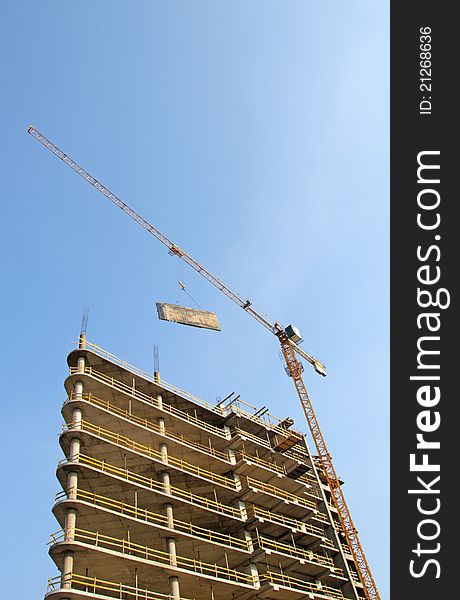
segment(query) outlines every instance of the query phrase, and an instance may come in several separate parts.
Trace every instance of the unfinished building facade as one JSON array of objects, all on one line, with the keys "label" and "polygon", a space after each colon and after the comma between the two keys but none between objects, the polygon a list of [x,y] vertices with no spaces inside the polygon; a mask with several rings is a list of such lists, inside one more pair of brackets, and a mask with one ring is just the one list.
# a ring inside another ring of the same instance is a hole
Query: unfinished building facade
[{"label": "unfinished building facade", "polygon": [[82,338],[77,348],[68,355],[69,375],[65,381],[67,396],[62,408],[64,423],[59,442],[66,457],[58,463],[57,474],[61,487],[52,510],[62,529],[51,536],[50,554],[61,575],[49,580],[46,600],[108,599],[145,600],[252,600],[259,599],[290,600],[310,599],[357,600],[365,597],[350,551],[344,542],[337,513],[323,475],[302,434],[294,430],[292,419],[277,420],[264,409],[258,411],[234,396],[214,405],[202,400],[128,364]]}]

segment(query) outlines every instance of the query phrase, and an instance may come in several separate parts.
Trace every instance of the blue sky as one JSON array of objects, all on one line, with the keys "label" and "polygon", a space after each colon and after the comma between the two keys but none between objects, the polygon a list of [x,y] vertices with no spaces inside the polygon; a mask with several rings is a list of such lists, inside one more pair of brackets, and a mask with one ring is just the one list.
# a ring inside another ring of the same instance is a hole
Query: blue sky
[{"label": "blue sky", "polygon": [[[388,110],[389,14],[388,2],[208,1],[17,2],[2,2],[0,42],[2,61],[2,176],[3,335],[2,356],[4,391],[1,407],[4,498],[9,516],[4,522],[1,562],[10,578],[2,583],[5,596],[23,600],[43,595],[47,577],[56,574],[45,548],[49,533],[58,529],[50,510],[58,484],[53,471],[60,456],[58,437],[67,351],[77,337],[83,305],[90,306],[88,338],[144,369],[152,369],[153,343],[159,344],[162,377],[210,401],[235,391],[254,405],[267,405],[280,417],[291,415],[306,429],[295,390],[280,363],[276,339],[184,265],[178,273],[201,306],[218,313],[224,331],[218,334],[157,321],[154,301],[176,302],[179,291],[176,262],[165,249],[25,133],[31,122],[209,269],[275,319],[300,327],[306,350],[326,362],[329,374],[325,381],[306,367],[305,379],[337,469],[346,482],[344,490],[382,596],[386,598],[389,580],[388,550],[389,286]],[[24,568],[24,543],[29,567]]]}]

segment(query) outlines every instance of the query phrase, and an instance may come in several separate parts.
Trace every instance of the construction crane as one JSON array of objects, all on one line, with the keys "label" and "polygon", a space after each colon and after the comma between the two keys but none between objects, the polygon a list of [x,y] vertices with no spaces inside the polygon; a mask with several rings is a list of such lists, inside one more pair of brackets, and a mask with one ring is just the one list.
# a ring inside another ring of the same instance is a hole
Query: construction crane
[{"label": "construction crane", "polygon": [[127,204],[113,193],[36,129],[31,125],[27,132],[123,211],[168,248],[170,254],[180,258],[211,283],[278,338],[286,365],[286,371],[294,382],[321,464],[322,469],[332,495],[346,539],[355,562],[360,579],[363,585],[367,600],[380,600],[379,594],[355,527],[327,446],[314,411],[312,403],[302,377],[303,366],[298,357],[302,357],[311,364],[317,373],[326,377],[326,369],[324,364],[304,351],[299,345],[302,340],[297,329],[291,325],[285,328],[277,321],[273,321],[265,314],[253,307],[252,302],[242,297],[230,288],[177,245],[170,240]]}]

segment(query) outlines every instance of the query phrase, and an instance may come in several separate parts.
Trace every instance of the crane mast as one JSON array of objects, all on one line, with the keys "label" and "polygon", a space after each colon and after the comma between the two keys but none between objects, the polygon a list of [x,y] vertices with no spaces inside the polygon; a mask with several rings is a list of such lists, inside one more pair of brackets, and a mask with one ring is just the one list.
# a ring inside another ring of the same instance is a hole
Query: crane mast
[{"label": "crane mast", "polygon": [[300,356],[309,362],[320,375],[326,376],[326,368],[320,361],[307,353],[289,338],[283,326],[278,321],[273,321],[266,315],[253,307],[252,303],[235,292],[162,233],[66,154],[58,147],[31,125],[27,132],[78,174],[168,248],[170,254],[180,258],[255,319],[278,338],[287,369],[294,383],[321,463],[322,469],[332,495],[347,542],[349,546],[368,600],[380,600],[379,594],[363,550],[330,455],[314,411],[313,406],[302,377],[302,366],[297,357]]},{"label": "crane mast", "polygon": [[302,371],[298,360],[291,346],[290,341],[286,334],[282,332],[278,336],[284,358],[290,374],[293,380],[321,462],[322,468],[332,495],[347,542],[350,548],[362,583],[368,600],[380,600],[379,594],[355,527],[343,492],[324,438],[314,411],[313,406],[302,377]]}]

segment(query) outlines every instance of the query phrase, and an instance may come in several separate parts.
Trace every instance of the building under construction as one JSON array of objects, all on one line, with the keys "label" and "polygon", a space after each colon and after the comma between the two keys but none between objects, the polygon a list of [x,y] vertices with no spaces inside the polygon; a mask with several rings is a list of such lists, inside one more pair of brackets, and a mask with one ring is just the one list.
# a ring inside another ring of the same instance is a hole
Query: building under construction
[{"label": "building under construction", "polygon": [[[274,419],[265,408],[259,410],[233,397],[212,405],[144,373],[80,338],[79,348],[69,355],[70,377],[65,383],[69,396],[63,408],[65,423],[61,444],[67,456],[57,470],[63,488],[54,510],[64,530],[52,538],[51,553],[63,574],[50,582],[49,596],[63,600],[79,597],[124,598],[199,597],[224,598],[360,598],[381,600],[346,501],[302,375],[304,358],[320,376],[326,376],[326,365],[300,347],[303,340],[298,329],[291,324],[286,327],[255,308],[250,300],[238,294],[127,204],[31,125],[27,132],[167,248],[169,253],[187,264],[278,339],[287,374],[292,378],[318,455],[312,458],[303,435],[292,429],[292,419]],[[161,303],[156,306],[160,318],[202,328],[221,329],[214,313]]]},{"label": "building under construction", "polygon": [[350,549],[345,542],[336,509],[319,462],[311,455],[304,436],[295,430],[292,419],[277,420],[265,408],[258,410],[233,395],[215,406],[171,385],[127,363],[81,337],[77,348],[68,355],[69,375],[65,381],[67,396],[62,408],[64,422],[60,442],[65,457],[58,463],[57,474],[62,490],[57,494],[53,512],[62,530],[51,535],[50,554],[61,575],[49,580],[47,600],[75,600],[81,598],[155,600],[167,599],[226,600],[357,599],[366,597]]}]

